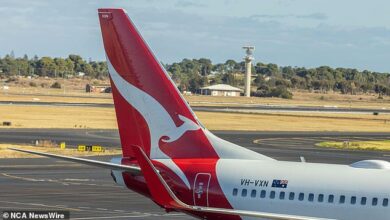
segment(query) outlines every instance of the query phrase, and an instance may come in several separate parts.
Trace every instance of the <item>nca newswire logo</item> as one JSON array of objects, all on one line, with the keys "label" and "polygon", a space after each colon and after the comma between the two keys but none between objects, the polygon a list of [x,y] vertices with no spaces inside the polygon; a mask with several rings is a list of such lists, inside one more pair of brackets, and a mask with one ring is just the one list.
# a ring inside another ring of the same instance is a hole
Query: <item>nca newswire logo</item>
[{"label": "nca newswire logo", "polygon": [[5,220],[65,220],[69,219],[70,213],[69,215],[69,211],[60,211],[54,210],[50,211],[34,210],[6,210],[8,211],[3,211],[2,215],[2,219]]}]

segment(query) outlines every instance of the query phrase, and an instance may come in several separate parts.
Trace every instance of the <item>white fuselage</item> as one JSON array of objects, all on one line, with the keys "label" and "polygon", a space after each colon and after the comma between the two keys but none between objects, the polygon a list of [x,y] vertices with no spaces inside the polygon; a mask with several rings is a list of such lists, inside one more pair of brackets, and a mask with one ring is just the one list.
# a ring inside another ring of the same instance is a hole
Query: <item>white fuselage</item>
[{"label": "white fuselage", "polygon": [[[379,220],[390,219],[390,169],[377,169],[357,168],[346,165],[321,164],[292,162],[249,160],[220,159],[217,164],[217,178],[226,197],[234,209],[267,212],[345,220]],[[274,180],[279,181],[288,181],[287,185],[276,184],[277,187],[271,187]]]}]

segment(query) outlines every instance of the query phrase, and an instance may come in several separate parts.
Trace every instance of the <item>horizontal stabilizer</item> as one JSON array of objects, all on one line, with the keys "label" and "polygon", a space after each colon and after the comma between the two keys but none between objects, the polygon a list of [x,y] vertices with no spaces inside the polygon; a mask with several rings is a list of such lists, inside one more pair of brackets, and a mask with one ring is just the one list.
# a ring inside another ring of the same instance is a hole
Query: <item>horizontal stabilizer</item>
[{"label": "horizontal stabilizer", "polygon": [[141,170],[140,167],[136,166],[117,164],[108,162],[93,160],[81,158],[66,156],[59,155],[55,154],[40,152],[28,150],[13,148],[8,148],[8,149],[21,152],[38,155],[57,159],[74,162],[87,165],[99,167],[107,169],[124,171],[136,174],[139,174]]}]

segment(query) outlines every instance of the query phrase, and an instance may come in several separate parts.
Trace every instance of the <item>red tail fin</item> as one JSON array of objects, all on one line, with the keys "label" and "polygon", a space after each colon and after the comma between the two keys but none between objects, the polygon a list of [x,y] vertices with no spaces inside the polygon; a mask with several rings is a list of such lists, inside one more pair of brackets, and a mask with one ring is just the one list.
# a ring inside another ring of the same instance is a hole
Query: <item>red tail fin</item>
[{"label": "red tail fin", "polygon": [[134,153],[130,146],[134,145],[142,146],[144,150],[152,159],[189,158],[209,157],[214,158],[218,157],[193,113],[169,77],[138,32],[123,9],[99,9],[99,16],[102,33],[109,69],[114,100],[124,157],[133,157]]}]

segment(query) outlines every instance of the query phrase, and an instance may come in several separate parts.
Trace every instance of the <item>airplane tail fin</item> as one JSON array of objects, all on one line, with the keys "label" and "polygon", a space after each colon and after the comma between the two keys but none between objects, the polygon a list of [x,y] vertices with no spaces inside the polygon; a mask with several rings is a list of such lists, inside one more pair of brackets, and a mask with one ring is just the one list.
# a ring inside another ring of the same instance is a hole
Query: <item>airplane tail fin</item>
[{"label": "airplane tail fin", "polygon": [[216,158],[217,154],[212,147],[196,117],[160,63],[155,57],[150,49],[139,33],[136,28],[123,9],[99,9],[98,12],[110,76],[117,120],[124,157],[134,157],[133,145],[142,146],[147,155],[152,159],[197,158]]}]

